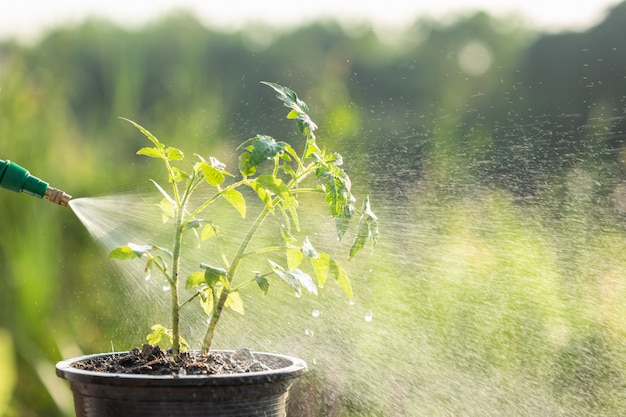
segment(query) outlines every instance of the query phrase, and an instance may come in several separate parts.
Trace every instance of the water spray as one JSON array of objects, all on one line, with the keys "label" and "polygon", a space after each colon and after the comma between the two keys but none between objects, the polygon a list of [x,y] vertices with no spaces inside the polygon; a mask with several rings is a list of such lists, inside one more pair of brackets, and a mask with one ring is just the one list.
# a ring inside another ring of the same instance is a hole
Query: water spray
[{"label": "water spray", "polygon": [[40,198],[44,198],[56,204],[63,206],[67,206],[71,196],[58,189],[51,187],[45,182],[36,177],[31,175],[28,171],[17,164],[8,160],[0,160],[0,187],[17,192],[23,192]]}]

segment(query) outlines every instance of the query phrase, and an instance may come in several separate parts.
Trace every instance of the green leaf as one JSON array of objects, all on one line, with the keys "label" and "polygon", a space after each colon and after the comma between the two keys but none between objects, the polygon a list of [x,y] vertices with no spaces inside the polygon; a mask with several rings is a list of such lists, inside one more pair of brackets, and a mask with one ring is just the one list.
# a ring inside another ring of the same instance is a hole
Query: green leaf
[{"label": "green leaf", "polygon": [[156,158],[163,159],[163,154],[159,149],[152,147],[145,147],[140,149],[135,153],[138,155],[142,155],[151,157]]},{"label": "green leaf", "polygon": [[308,115],[309,108],[304,101],[300,100],[295,92],[288,88],[275,83],[265,82],[261,82],[261,83],[269,86],[277,92],[277,98],[284,102],[285,106],[292,109],[288,114],[287,118],[292,119],[296,119],[299,129],[304,135],[313,137],[313,131],[317,129],[317,126],[313,122]]},{"label": "green leaf", "polygon": [[284,151],[287,144],[284,142],[276,142],[272,137],[264,135],[258,135],[246,142],[250,144],[246,148],[249,153],[250,151],[250,158],[248,163],[249,167],[256,167],[266,160],[271,159],[276,155]]},{"label": "green leaf", "polygon": [[314,283],[311,277],[300,269],[295,269],[292,271],[288,271],[272,261],[268,261],[273,268],[273,272],[277,275],[294,290],[297,296],[301,296],[301,289],[303,285],[309,292],[318,295],[317,287]]},{"label": "green leaf", "polygon": [[363,212],[360,218],[355,238],[351,246],[349,257],[351,259],[363,248],[368,240],[372,240],[373,244],[375,245],[377,241],[379,233],[378,230],[378,219],[371,209],[369,199],[369,195],[365,200],[363,206]]},{"label": "green leaf", "polygon": [[246,216],[246,205],[245,200],[242,194],[238,191],[233,188],[224,190],[222,195],[240,214],[244,220]]},{"label": "green leaf", "polygon": [[146,129],[140,125],[133,121],[129,119],[121,117],[120,119],[124,120],[130,123],[134,126],[155,145],[156,148],[164,150],[163,149],[165,148],[163,144],[152,134]]},{"label": "green leaf", "polygon": [[257,284],[265,296],[267,294],[269,290],[269,283],[267,279],[263,276],[259,274],[257,274],[255,278],[255,280]]},{"label": "green leaf", "polygon": [[332,216],[341,216],[344,212],[344,208],[348,201],[349,190],[344,181],[340,177],[332,176],[325,186],[326,197],[325,199],[329,206],[329,210]]},{"label": "green leaf", "polygon": [[223,171],[216,168],[215,167],[204,162],[201,162],[200,165],[204,177],[207,182],[212,186],[216,187],[224,182],[225,178]]},{"label": "green leaf", "polygon": [[203,263],[200,266],[205,270],[204,279],[209,288],[214,288],[219,281],[225,282],[221,279],[226,276],[227,272],[226,270],[222,268],[216,267]]},{"label": "green leaf", "polygon": [[230,308],[234,311],[240,313],[241,315],[245,314],[243,301],[237,291],[229,293],[225,303],[225,306]]},{"label": "green leaf", "polygon": [[108,256],[110,259],[125,260],[134,259],[138,257],[136,253],[128,246],[123,246],[114,249],[110,252]]},{"label": "green leaf", "polygon": [[256,166],[252,166],[250,163],[251,154],[248,152],[244,152],[238,156],[238,168],[241,174],[245,178],[254,175],[256,171]]},{"label": "green leaf", "polygon": [[283,180],[272,175],[262,175],[257,178],[257,180],[262,186],[270,191],[274,194],[284,199],[288,199],[293,198],[292,193],[288,186]]},{"label": "green leaf", "polygon": [[324,287],[330,268],[330,257],[325,253],[319,253],[318,257],[310,259],[314,271],[320,288]]},{"label": "green leaf", "polygon": [[166,154],[168,159],[171,160],[181,160],[185,157],[182,151],[176,148],[172,147],[168,147],[166,150]]},{"label": "green leaf", "polygon": [[311,243],[308,237],[309,236],[305,237],[304,241],[301,247],[301,250],[304,256],[306,256],[310,258],[315,258],[319,257],[319,255],[314,248]]},{"label": "green leaf", "polygon": [[202,241],[209,239],[217,235],[219,228],[215,225],[211,223],[207,223],[203,228],[200,236]]},{"label": "green leaf", "polygon": [[334,260],[330,259],[329,264],[329,273],[333,276],[340,287],[349,298],[351,300],[353,300],[353,294],[350,281],[344,269]]},{"label": "green leaf", "polygon": [[213,314],[214,302],[214,298],[213,291],[211,288],[207,288],[200,292],[200,303],[203,310],[207,316],[211,316]]},{"label": "green leaf", "polygon": [[354,207],[351,203],[347,203],[344,207],[343,213],[340,215],[335,217],[335,223],[337,232],[337,236],[339,240],[341,240],[348,228],[355,211]]},{"label": "green leaf", "polygon": [[148,344],[155,346],[159,344],[164,336],[166,336],[167,333],[167,329],[163,326],[159,324],[156,324],[151,327],[152,332],[146,336],[146,340]]},{"label": "green leaf", "polygon": [[201,286],[201,285],[206,283],[205,276],[205,272],[198,271],[193,273],[188,276],[185,284],[185,288],[188,289],[195,288]]},{"label": "green leaf", "polygon": [[303,259],[303,254],[300,248],[296,248],[290,247],[286,249],[287,264],[289,271],[296,269],[301,263]]}]

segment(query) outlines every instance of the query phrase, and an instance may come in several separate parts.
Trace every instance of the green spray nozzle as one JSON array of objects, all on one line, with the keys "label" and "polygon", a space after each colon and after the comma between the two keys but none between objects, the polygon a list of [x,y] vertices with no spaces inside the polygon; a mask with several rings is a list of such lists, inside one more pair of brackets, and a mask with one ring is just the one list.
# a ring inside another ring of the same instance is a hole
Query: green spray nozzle
[{"label": "green spray nozzle", "polygon": [[71,196],[58,189],[51,187],[47,183],[32,175],[25,169],[13,162],[9,161],[0,160],[0,187],[16,192],[23,192],[41,198],[47,199],[56,204],[63,206],[67,206]]}]

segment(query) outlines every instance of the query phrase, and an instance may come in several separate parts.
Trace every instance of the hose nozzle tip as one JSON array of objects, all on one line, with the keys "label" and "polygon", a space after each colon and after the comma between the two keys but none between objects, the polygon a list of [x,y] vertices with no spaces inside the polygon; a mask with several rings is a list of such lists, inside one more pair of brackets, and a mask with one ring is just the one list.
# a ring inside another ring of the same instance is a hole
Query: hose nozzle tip
[{"label": "hose nozzle tip", "polygon": [[56,204],[63,206],[68,206],[69,201],[72,197],[64,192],[58,189],[52,187],[48,187],[44,194],[44,198]]}]

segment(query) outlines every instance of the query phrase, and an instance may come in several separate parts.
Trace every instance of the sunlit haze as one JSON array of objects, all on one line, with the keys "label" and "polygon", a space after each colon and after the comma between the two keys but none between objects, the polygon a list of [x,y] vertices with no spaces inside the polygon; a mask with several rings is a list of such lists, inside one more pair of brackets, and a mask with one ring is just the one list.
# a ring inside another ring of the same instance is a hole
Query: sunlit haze
[{"label": "sunlit haze", "polygon": [[327,0],[304,2],[277,0],[256,1],[242,0],[232,0],[228,2],[217,2],[201,0],[144,0],[131,2],[119,0],[26,0],[18,2],[3,1],[0,5],[0,38],[15,37],[22,39],[35,39],[48,29],[67,24],[73,24],[94,16],[110,19],[121,24],[134,26],[143,24],[175,9],[183,9],[191,11],[207,24],[226,29],[237,29],[250,22],[263,22],[274,26],[288,27],[320,18],[332,18],[347,23],[370,21],[378,27],[401,27],[420,17],[446,18],[470,11],[483,10],[495,16],[517,16],[523,23],[546,31],[583,30],[599,22],[610,8],[619,2],[615,0],[598,0],[577,3],[573,8],[571,2],[562,0],[448,0],[409,2],[405,0],[369,1],[339,1]]}]

